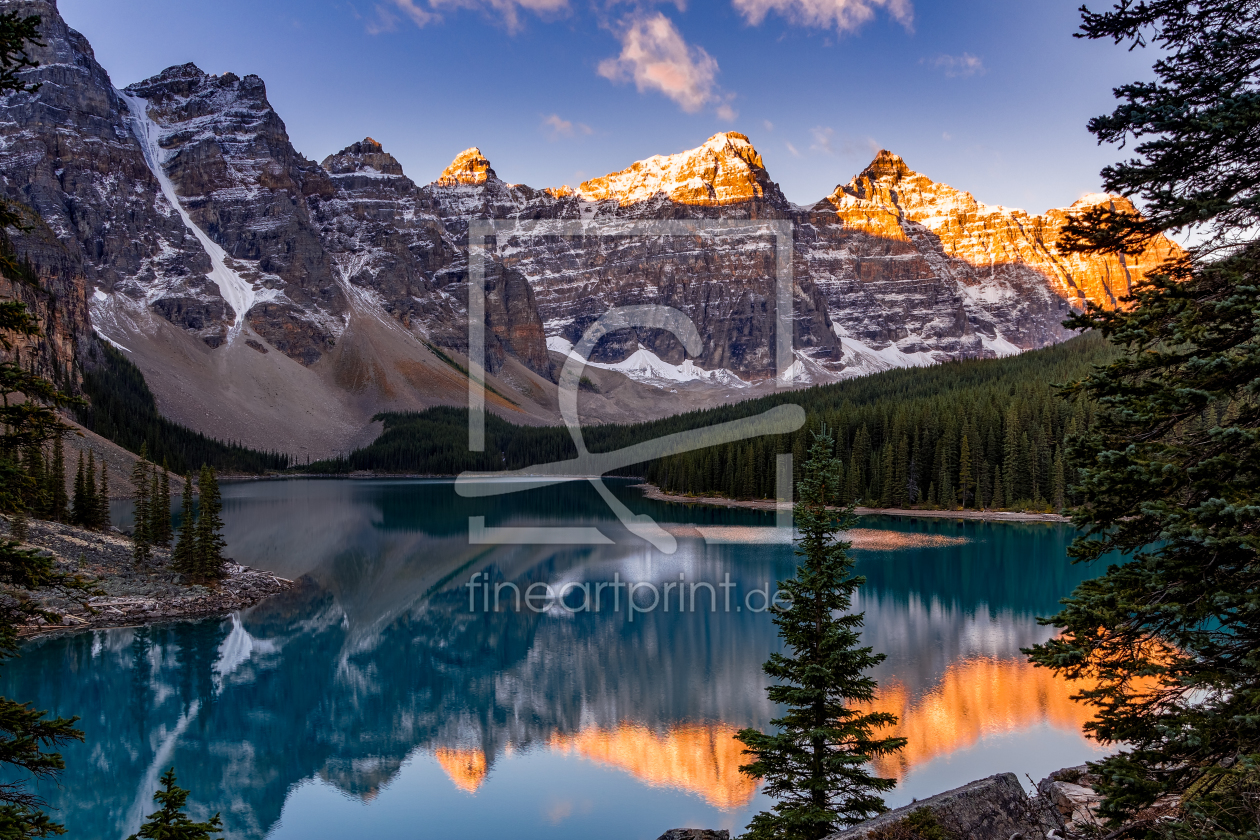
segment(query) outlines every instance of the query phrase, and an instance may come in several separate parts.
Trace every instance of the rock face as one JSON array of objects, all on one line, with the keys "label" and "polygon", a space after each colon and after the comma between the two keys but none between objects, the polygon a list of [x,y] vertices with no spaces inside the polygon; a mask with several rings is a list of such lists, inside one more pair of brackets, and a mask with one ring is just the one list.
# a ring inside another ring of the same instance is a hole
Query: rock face
[{"label": "rock face", "polygon": [[830,835],[826,840],[892,840],[915,836],[912,831],[897,831],[914,812],[927,809],[941,827],[954,836],[971,840],[1010,840],[1014,837],[1031,838],[1044,836],[1041,821],[1035,814],[1035,805],[1025,793],[1016,776],[1012,772],[995,775],[890,811],[847,830]]},{"label": "rock face", "polygon": [[0,100],[0,165],[4,194],[30,206],[41,225],[18,241],[57,298],[61,323],[42,348],[27,348],[51,370],[70,367],[79,338],[98,332],[125,349],[145,372],[165,414],[209,433],[302,455],[345,449],[375,412],[464,402],[468,384],[468,224],[475,219],[512,219],[531,225],[490,244],[485,269],[485,331],[492,409],[520,423],[555,422],[555,363],[609,307],[660,303],[687,314],[703,338],[702,352],[691,357],[673,335],[656,328],[625,330],[605,337],[591,359],[614,376],[647,383],[603,388],[583,405],[592,420],[653,416],[753,395],[776,387],[775,240],[764,233],[643,234],[643,224],[694,220],[786,223],[792,227],[794,385],[827,382],[895,366],[1015,353],[1067,338],[1060,321],[1087,300],[1114,307],[1140,277],[1179,249],[1163,239],[1141,254],[1086,258],[1061,254],[1054,245],[1067,218],[1096,202],[1125,200],[1099,195],[1039,216],[978,203],[972,196],[914,173],[898,156],[882,151],[865,171],[810,208],[787,202],[747,137],[730,131],[680,154],[653,157],[579,186],[540,190],[503,181],[477,147],[463,151],[431,184],[417,185],[379,142],[367,137],[316,164],[296,151],[258,76],[210,75],[187,63],[117,91],[82,36],[65,26],[52,0],[0,0],[0,9],[43,17],[37,91]]}]

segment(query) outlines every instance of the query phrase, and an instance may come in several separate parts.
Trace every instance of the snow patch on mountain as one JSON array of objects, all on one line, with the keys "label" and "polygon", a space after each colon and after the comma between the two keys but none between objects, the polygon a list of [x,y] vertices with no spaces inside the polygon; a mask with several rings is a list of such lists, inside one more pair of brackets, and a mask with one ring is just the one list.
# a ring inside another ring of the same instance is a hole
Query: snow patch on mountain
[{"label": "snow patch on mountain", "polygon": [[[227,266],[227,253],[195,224],[180,202],[173,183],[164,170],[164,154],[158,142],[159,126],[148,116],[148,102],[141,97],[119,91],[118,95],[127,103],[131,114],[133,131],[142,148],[146,162],[160,185],[164,196],[176,211],[187,228],[196,237],[211,260],[212,270],[207,276],[218,286],[221,295],[234,312],[235,319],[228,335],[229,342],[237,335],[244,325],[246,315],[260,297],[252,284]],[[266,298],[275,298],[274,294],[267,294]]]},{"label": "snow patch on mountain", "polygon": [[[678,365],[670,364],[646,348],[640,347],[624,359],[615,363],[585,362],[587,366],[617,372],[637,381],[663,388],[669,385],[692,382],[699,382],[727,387],[749,387],[752,383],[745,381],[729,370],[724,369],[708,370],[698,367],[688,358]],[[574,345],[561,336],[549,336],[547,340],[547,347],[551,351],[578,358],[573,352]]]}]

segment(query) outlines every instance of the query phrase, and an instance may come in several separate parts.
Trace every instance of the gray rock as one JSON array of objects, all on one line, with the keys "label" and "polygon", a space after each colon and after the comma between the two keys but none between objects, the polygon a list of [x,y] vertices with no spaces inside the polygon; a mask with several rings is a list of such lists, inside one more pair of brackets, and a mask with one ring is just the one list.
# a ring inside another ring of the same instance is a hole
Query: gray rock
[{"label": "gray rock", "polygon": [[730,835],[728,830],[717,830],[686,828],[676,828],[665,832],[657,840],[729,840]]},{"label": "gray rock", "polygon": [[929,808],[943,828],[969,840],[1011,840],[1017,836],[1027,840],[1044,837],[1043,828],[1035,815],[1036,805],[1026,794],[1014,773],[1001,773],[896,809],[851,828],[829,836],[826,840],[857,840],[878,837],[920,809]]}]

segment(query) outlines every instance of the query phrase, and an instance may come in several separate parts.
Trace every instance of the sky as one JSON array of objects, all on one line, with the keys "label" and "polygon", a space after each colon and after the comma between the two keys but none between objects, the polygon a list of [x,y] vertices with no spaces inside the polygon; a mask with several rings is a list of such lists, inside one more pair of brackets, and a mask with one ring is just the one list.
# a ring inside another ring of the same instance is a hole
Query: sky
[{"label": "sky", "polygon": [[1100,168],[1125,156],[1122,150],[1097,144],[1085,127],[1090,117],[1113,110],[1112,87],[1150,75],[1150,53],[1076,38],[1078,0],[467,0],[59,0],[67,23],[84,34],[119,88],[190,60],[209,73],[259,74],[298,151],[317,161],[369,135],[383,144],[417,183],[431,182],[460,151],[477,145],[502,179],[539,188],[570,184],[622,169],[639,159],[694,148],[715,133],[734,130],[747,134],[790,201],[811,205],[862,170],[881,147],[899,153],[914,170],[972,193],[981,201],[1040,213],[1100,190]]}]

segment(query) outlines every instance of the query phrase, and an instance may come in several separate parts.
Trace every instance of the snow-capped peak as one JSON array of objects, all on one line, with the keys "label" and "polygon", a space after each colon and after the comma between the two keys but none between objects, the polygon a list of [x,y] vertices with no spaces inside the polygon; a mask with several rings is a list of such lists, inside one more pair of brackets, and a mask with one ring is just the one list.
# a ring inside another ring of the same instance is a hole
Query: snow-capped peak
[{"label": "snow-capped peak", "polygon": [[770,180],[759,154],[745,135],[734,132],[725,132],[713,136],[697,148],[671,155],[657,155],[633,164],[627,169],[585,182],[576,191],[586,201],[616,200],[621,206],[648,201],[660,195],[677,203],[709,205],[742,202],[771,195],[778,197],[778,188]]},{"label": "snow-capped peak", "polygon": [[435,183],[442,186],[475,186],[484,184],[488,181],[498,179],[488,160],[476,146],[461,152],[443,171]]}]

